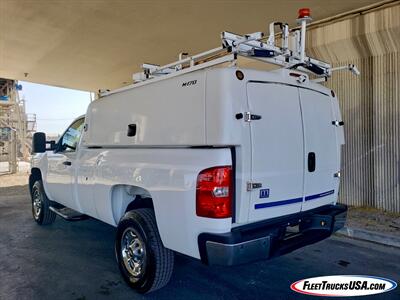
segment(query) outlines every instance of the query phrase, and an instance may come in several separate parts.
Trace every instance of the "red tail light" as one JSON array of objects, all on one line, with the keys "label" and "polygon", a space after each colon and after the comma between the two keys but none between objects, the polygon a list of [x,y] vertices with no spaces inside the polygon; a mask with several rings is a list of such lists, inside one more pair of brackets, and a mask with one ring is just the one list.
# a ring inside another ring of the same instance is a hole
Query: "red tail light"
[{"label": "red tail light", "polygon": [[229,166],[222,166],[220,167],[215,167],[203,170],[199,174],[197,178],[196,199],[196,212],[197,216],[212,218],[227,218],[232,216],[232,168]]}]

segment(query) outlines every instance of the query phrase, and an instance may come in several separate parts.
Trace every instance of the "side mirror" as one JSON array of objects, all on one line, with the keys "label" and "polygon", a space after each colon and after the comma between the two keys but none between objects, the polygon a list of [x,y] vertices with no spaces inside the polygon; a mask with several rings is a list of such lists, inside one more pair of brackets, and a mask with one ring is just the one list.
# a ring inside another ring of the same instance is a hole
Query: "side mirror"
[{"label": "side mirror", "polygon": [[32,139],[32,154],[37,153],[42,153],[46,152],[46,137],[45,133],[41,132],[35,132]]},{"label": "side mirror", "polygon": [[53,140],[49,141],[46,141],[46,144],[50,146],[45,149],[48,150],[52,151],[56,150],[56,142]]}]

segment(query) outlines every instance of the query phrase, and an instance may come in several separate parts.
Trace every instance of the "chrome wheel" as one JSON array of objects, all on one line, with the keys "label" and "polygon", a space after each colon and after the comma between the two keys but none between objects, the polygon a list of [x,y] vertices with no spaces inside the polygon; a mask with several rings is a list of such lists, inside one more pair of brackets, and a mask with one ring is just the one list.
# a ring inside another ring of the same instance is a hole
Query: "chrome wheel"
[{"label": "chrome wheel", "polygon": [[130,274],[135,277],[140,277],[144,272],[146,264],[146,250],[145,245],[143,241],[139,236],[135,229],[129,227],[125,229],[122,235],[121,244],[121,254],[123,261],[125,267]]},{"label": "chrome wheel", "polygon": [[41,213],[42,205],[41,195],[38,189],[35,189],[33,193],[33,211],[34,217],[35,219],[39,219],[40,213]]}]

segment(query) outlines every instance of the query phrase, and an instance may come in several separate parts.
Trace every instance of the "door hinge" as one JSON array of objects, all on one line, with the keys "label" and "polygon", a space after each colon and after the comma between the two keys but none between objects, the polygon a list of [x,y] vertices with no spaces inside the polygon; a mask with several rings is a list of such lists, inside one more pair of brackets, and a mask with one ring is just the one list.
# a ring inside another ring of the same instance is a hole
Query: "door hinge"
[{"label": "door hinge", "polygon": [[244,115],[244,121],[246,122],[250,122],[254,120],[258,120],[262,119],[262,116],[260,115],[253,114],[250,112],[245,112]]},{"label": "door hinge", "polygon": [[262,187],[262,183],[259,183],[247,182],[247,191],[251,191],[255,189],[258,189]]},{"label": "door hinge", "polygon": [[336,120],[334,121],[332,121],[332,125],[335,125],[336,127],[343,126],[344,125],[344,121],[340,121]]}]

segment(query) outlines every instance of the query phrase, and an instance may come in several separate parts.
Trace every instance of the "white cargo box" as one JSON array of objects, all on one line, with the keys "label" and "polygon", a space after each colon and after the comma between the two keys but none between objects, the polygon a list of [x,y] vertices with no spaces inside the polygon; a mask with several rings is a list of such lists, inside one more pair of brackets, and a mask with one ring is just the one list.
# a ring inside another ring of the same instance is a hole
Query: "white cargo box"
[{"label": "white cargo box", "polygon": [[242,144],[242,131],[246,123],[243,118],[237,120],[237,115],[243,114],[248,110],[247,99],[247,82],[275,82],[281,84],[296,86],[314,90],[330,97],[330,91],[320,85],[309,82],[299,84],[294,76],[295,72],[283,69],[271,72],[243,69],[244,79],[240,81],[236,75],[237,68],[225,68],[205,69],[169,78],[156,79],[137,84],[131,88],[105,96],[91,103],[87,111],[85,132],[82,139],[82,144],[89,147],[95,147],[104,146],[108,147],[145,146],[225,146]]}]

